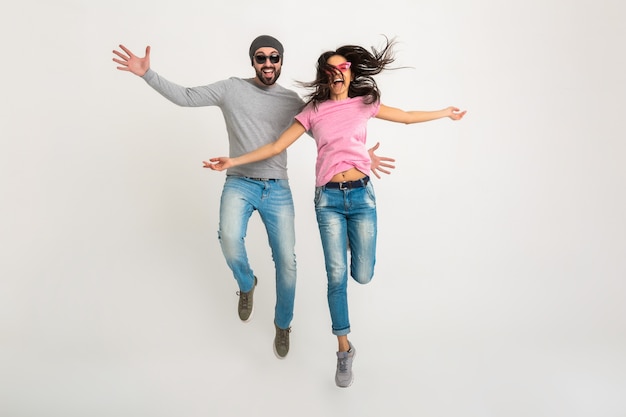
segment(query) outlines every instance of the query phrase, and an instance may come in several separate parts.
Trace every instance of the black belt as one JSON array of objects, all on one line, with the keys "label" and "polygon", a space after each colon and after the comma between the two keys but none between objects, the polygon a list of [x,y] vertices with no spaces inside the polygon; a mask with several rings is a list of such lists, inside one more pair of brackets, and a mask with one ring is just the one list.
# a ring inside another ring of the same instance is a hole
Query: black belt
[{"label": "black belt", "polygon": [[249,177],[244,177],[251,180],[260,181],[274,181],[276,180],[271,178],[267,178]]},{"label": "black belt", "polygon": [[330,182],[325,185],[325,188],[334,189],[339,189],[341,190],[366,187],[370,179],[369,176],[365,177],[355,181],[337,182]]}]

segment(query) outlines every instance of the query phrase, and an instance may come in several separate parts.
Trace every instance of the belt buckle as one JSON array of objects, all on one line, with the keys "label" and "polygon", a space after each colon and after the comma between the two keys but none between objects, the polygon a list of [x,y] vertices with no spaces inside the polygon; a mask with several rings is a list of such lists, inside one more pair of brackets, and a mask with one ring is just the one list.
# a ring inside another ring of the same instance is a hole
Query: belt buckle
[{"label": "belt buckle", "polygon": [[339,189],[342,190],[346,190],[350,188],[348,185],[348,182],[340,182],[339,185]]}]

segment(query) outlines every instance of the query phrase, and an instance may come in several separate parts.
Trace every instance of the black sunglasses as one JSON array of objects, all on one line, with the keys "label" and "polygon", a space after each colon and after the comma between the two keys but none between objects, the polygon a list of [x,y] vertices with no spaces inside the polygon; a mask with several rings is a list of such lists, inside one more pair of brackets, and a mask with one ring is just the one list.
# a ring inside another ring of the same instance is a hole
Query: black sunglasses
[{"label": "black sunglasses", "polygon": [[269,56],[263,55],[255,55],[254,58],[257,64],[263,64],[269,59],[272,64],[275,64],[279,62],[281,57],[277,54],[273,54]]}]

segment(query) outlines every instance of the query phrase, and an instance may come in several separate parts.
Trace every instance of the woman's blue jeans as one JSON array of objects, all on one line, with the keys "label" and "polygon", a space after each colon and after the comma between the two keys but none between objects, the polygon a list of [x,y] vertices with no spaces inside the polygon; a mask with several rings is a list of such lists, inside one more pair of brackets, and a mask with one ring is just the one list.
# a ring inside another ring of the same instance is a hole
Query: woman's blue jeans
[{"label": "woman's blue jeans", "polygon": [[224,256],[238,284],[240,291],[247,292],[251,290],[254,284],[254,274],[249,262],[245,245],[248,223],[253,211],[258,211],[266,230],[276,271],[276,289],[275,324],[280,328],[285,329],[289,327],[293,316],[296,281],[295,232],[294,220],[295,214],[292,196],[288,180],[259,180],[233,176],[227,176],[222,192],[220,208],[220,220],[218,236]]},{"label": "woman's blue jeans", "polygon": [[348,271],[347,258],[350,253],[350,274],[354,280],[361,284],[366,284],[373,278],[376,252],[377,222],[376,202],[373,186],[370,180],[365,187],[346,189],[329,189],[323,186],[315,188],[315,209],[323,247],[328,284],[327,295],[332,325],[332,333],[338,336],[347,335],[350,331],[350,326],[347,297]]}]

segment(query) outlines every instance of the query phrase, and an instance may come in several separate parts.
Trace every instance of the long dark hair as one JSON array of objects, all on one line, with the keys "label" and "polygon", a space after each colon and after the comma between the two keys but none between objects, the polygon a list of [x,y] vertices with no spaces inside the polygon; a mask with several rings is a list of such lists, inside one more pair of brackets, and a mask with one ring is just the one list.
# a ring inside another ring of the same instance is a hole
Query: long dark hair
[{"label": "long dark hair", "polygon": [[390,64],[394,62],[393,47],[396,40],[385,37],[385,45],[379,50],[371,46],[371,52],[359,45],[344,45],[333,51],[327,51],[321,54],[316,65],[316,80],[309,82],[299,82],[303,87],[314,90],[307,97],[307,104],[312,103],[316,109],[321,102],[330,100],[329,74],[333,74],[336,70],[326,62],[331,57],[337,55],[341,56],[351,63],[351,70],[353,77],[348,90],[348,97],[354,97],[363,96],[365,103],[369,104],[379,101],[381,93],[373,76],[382,72]]}]

